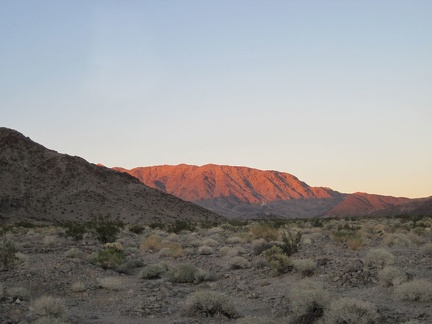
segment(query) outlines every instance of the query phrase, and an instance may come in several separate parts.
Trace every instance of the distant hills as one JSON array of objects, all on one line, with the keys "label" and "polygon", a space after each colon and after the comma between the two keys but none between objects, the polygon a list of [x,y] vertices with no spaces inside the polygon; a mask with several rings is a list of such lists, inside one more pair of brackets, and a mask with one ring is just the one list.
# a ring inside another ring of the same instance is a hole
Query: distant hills
[{"label": "distant hills", "polygon": [[182,199],[193,202],[227,217],[242,218],[256,218],[279,217],[289,218],[302,217],[344,217],[374,216],[381,215],[387,216],[407,213],[421,213],[432,214],[432,198],[414,199],[377,195],[364,193],[344,194],[325,187],[311,187],[291,174],[275,171],[265,171],[244,167],[208,164],[203,166],[181,164],[175,166],[169,165],[145,167],[139,167],[129,170],[117,167],[113,169],[130,174],[149,186],[174,195]]},{"label": "distant hills", "polygon": [[124,221],[141,223],[153,221],[162,221],[178,219],[213,220],[221,219],[221,217],[201,207],[145,185],[130,175],[92,164],[79,157],[58,153],[34,142],[17,131],[6,128],[0,128],[0,222],[36,221],[89,220],[97,216],[110,216]]}]

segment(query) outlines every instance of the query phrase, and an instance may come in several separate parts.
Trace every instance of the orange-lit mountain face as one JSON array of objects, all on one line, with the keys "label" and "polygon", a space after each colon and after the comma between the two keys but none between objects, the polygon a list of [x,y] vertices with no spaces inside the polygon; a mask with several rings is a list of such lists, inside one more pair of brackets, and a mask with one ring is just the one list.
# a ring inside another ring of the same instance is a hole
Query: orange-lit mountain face
[{"label": "orange-lit mountain face", "polygon": [[309,217],[318,216],[331,209],[346,196],[328,188],[318,187],[311,187],[291,174],[275,171],[265,171],[244,167],[217,165],[212,164],[201,166],[195,166],[182,164],[175,166],[168,166],[140,167],[130,170],[115,168],[116,170],[129,173],[147,185],[178,197],[185,200],[194,202],[204,207],[230,217],[260,217],[272,214],[285,217]]}]

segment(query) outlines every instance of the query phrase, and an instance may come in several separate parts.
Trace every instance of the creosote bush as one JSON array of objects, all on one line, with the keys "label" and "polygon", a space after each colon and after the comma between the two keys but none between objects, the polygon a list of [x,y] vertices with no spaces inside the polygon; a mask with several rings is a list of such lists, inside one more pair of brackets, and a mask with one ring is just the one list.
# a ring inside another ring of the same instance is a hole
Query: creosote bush
[{"label": "creosote bush", "polygon": [[325,313],[324,322],[330,324],[339,324],[343,323],[350,324],[370,324],[379,323],[378,320],[379,316],[374,305],[368,302],[367,302],[353,298],[341,298],[330,303],[329,309]]},{"label": "creosote bush", "polygon": [[108,217],[104,217],[100,216],[95,218],[90,222],[88,223],[88,227],[93,234],[96,238],[98,240],[102,243],[114,242],[116,239],[120,231],[124,226],[124,224],[118,220],[112,220]]},{"label": "creosote bush", "polygon": [[120,265],[124,263],[125,259],[125,256],[123,252],[115,249],[108,248],[101,251],[96,254],[93,260],[95,263],[105,269],[117,269]]},{"label": "creosote bush", "polygon": [[282,243],[277,244],[282,250],[285,255],[290,256],[298,252],[300,247],[301,238],[302,236],[301,232],[294,233],[290,232],[283,232],[281,235]]},{"label": "creosote bush", "polygon": [[292,263],[288,256],[284,254],[281,248],[277,246],[273,246],[273,247],[267,250],[263,253],[265,259],[266,259],[272,270],[272,275],[275,276],[282,275],[280,274],[286,273],[292,270]]},{"label": "creosote bush", "polygon": [[222,315],[228,318],[234,318],[238,317],[238,313],[232,301],[226,296],[220,293],[212,291],[197,291],[188,296],[185,304],[184,311],[187,316],[195,316],[212,317]]},{"label": "creosote bush", "polygon": [[395,294],[397,299],[402,300],[409,301],[428,302],[432,302],[432,283],[424,279],[415,279],[408,282],[403,283],[395,289]]}]

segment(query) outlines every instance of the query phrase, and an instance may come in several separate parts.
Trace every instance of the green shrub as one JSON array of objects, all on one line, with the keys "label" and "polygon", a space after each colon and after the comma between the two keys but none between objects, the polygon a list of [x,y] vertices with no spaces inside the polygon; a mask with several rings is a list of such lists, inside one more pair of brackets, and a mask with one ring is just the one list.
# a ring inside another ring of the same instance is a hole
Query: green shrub
[{"label": "green shrub", "polygon": [[272,248],[266,250],[263,254],[265,258],[269,264],[272,270],[272,275],[277,276],[281,274],[286,273],[292,270],[292,264],[290,260],[287,255],[284,254],[281,248],[277,246],[273,246]]},{"label": "green shrub", "polygon": [[172,268],[167,272],[165,276],[168,281],[182,283],[191,283],[195,282],[196,278],[196,276],[200,271],[198,268],[191,264],[187,263],[183,264],[180,264]]},{"label": "green shrub", "polygon": [[111,220],[107,217],[97,217],[89,223],[89,227],[91,231],[95,236],[97,240],[98,240],[102,243],[114,242],[116,240],[117,236],[120,231],[120,229],[124,227],[123,223],[117,220]]},{"label": "green shrub", "polygon": [[125,260],[125,256],[123,252],[113,249],[105,249],[97,253],[93,260],[95,263],[105,269],[116,269],[122,265]]},{"label": "green shrub", "polygon": [[142,234],[145,228],[143,225],[135,224],[134,224],[129,227],[129,231],[136,234]]},{"label": "green shrub", "polygon": [[67,237],[71,237],[73,240],[77,241],[82,240],[84,235],[87,231],[87,226],[85,223],[73,222],[67,222],[69,223],[64,223],[63,226],[65,229],[65,234]]},{"label": "green shrub", "polygon": [[162,262],[158,263],[149,265],[144,267],[139,274],[139,277],[145,279],[152,279],[159,278],[168,271],[168,267],[166,263]]},{"label": "green shrub", "polygon": [[0,258],[3,265],[3,269],[8,270],[9,270],[13,267],[17,260],[16,254],[18,251],[15,246],[14,242],[10,241],[5,238],[0,244]]},{"label": "green shrub", "polygon": [[222,315],[228,318],[234,318],[238,317],[238,313],[232,301],[226,296],[217,292],[209,291],[198,291],[191,294],[187,299],[185,305],[185,311],[186,315],[192,316],[196,316],[213,317],[218,315]]},{"label": "green shrub", "polygon": [[300,247],[301,238],[302,234],[299,232],[296,233],[286,232],[281,233],[282,243],[277,245],[282,249],[282,250],[285,255],[290,256],[298,252]]},{"label": "green shrub", "polygon": [[194,231],[196,227],[194,223],[192,221],[184,220],[174,220],[176,221],[168,225],[167,230],[169,232],[178,234],[183,231]]}]

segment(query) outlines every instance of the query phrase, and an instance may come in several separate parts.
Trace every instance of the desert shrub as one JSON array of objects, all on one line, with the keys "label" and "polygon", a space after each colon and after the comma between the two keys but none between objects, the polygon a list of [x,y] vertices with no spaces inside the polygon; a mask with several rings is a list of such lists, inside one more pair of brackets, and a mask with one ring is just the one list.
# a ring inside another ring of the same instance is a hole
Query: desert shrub
[{"label": "desert shrub", "polygon": [[124,285],[123,281],[121,278],[117,277],[104,277],[102,278],[98,278],[97,281],[101,287],[106,289],[109,290],[118,291],[122,289],[123,289]]},{"label": "desert shrub", "polygon": [[243,269],[250,268],[251,264],[250,263],[246,258],[238,256],[235,256],[228,261],[228,262],[230,269]]},{"label": "desert shrub", "polygon": [[7,295],[15,300],[18,299],[22,301],[24,300],[26,301],[30,300],[30,291],[27,289],[23,287],[14,287],[7,290]]},{"label": "desert shrub", "polygon": [[186,315],[191,316],[197,316],[212,317],[220,315],[226,316],[228,318],[234,318],[238,317],[238,313],[232,301],[226,296],[220,293],[211,291],[197,291],[188,296],[185,305],[184,310]]},{"label": "desert shrub", "polygon": [[364,240],[360,235],[356,235],[356,236],[348,238],[346,242],[348,247],[352,250],[356,251],[361,249],[365,244]]},{"label": "desert shrub", "polygon": [[240,319],[239,319],[234,323],[239,324],[276,324],[276,322],[268,318],[264,317],[257,317],[247,316]]},{"label": "desert shrub", "polygon": [[382,242],[383,245],[391,247],[394,246],[401,246],[406,247],[410,245],[412,243],[411,242],[407,237],[406,235],[401,233],[396,233],[398,234],[386,234]]},{"label": "desert shrub", "polygon": [[167,229],[168,232],[176,233],[177,234],[183,231],[194,231],[196,227],[194,223],[192,221],[186,220],[176,220],[172,223],[168,224]]},{"label": "desert shrub", "polygon": [[168,271],[168,265],[163,262],[159,262],[161,263],[153,264],[144,267],[139,274],[139,277],[145,279],[152,279],[159,278]]},{"label": "desert shrub", "polygon": [[263,253],[265,258],[270,266],[272,270],[272,275],[277,276],[281,274],[286,273],[292,270],[292,264],[288,256],[284,254],[281,248],[277,246],[273,246],[273,247],[267,250]]},{"label": "desert shrub", "polygon": [[330,303],[329,309],[326,312],[324,318],[324,322],[330,324],[339,324],[343,323],[348,324],[369,324],[378,323],[378,317],[379,317],[374,305],[368,302],[367,302],[353,298],[341,298]]},{"label": "desert shrub", "polygon": [[301,259],[297,260],[292,260],[293,267],[298,271],[304,276],[309,276],[313,275],[316,269],[316,262],[312,259]]},{"label": "desert shrub", "polygon": [[432,283],[424,279],[415,279],[408,282],[403,283],[395,289],[395,294],[397,299],[401,300],[412,301],[424,302],[428,302],[432,301]]},{"label": "desert shrub", "polygon": [[171,257],[175,258],[186,255],[185,254],[185,252],[183,249],[180,244],[174,243],[168,243],[163,245],[166,246],[160,250],[160,256]]},{"label": "desert shrub", "polygon": [[366,264],[373,266],[379,267],[383,267],[387,265],[392,265],[394,262],[394,255],[387,251],[383,249],[372,249],[366,254],[365,259]]},{"label": "desert shrub", "polygon": [[211,281],[216,279],[216,274],[202,270],[189,263],[184,264],[180,264],[172,268],[165,273],[165,277],[168,281],[180,283],[198,283],[204,281]]},{"label": "desert shrub", "polygon": [[134,224],[129,227],[129,231],[135,234],[142,234],[145,228],[143,225],[138,224]]},{"label": "desert shrub", "polygon": [[303,279],[294,285],[288,294],[292,312],[296,320],[296,323],[301,323],[303,324],[312,323],[321,318],[328,307],[330,303],[330,294],[319,284],[309,279]]},{"label": "desert shrub", "polygon": [[407,233],[407,235],[406,236],[411,243],[416,245],[418,246],[424,243],[424,239],[417,234],[412,231],[412,232]]},{"label": "desert shrub", "polygon": [[196,277],[200,271],[200,269],[199,269],[193,265],[188,263],[184,263],[186,264],[180,264],[172,268],[167,272],[166,272],[165,276],[168,281],[182,283],[192,283],[196,281]]},{"label": "desert shrub", "polygon": [[262,239],[253,240],[252,243],[252,248],[253,252],[255,255],[259,255],[266,250],[271,248],[274,244],[268,242],[261,238]]},{"label": "desert shrub", "polygon": [[229,256],[231,257],[235,256],[239,254],[239,250],[237,248],[233,247],[223,246],[225,247],[221,247],[219,251],[221,255],[225,256]]},{"label": "desert shrub", "polygon": [[282,250],[285,255],[290,256],[298,252],[300,247],[301,238],[302,234],[299,232],[295,233],[289,232],[283,232],[281,235],[282,243],[277,244]]},{"label": "desert shrub", "polygon": [[54,245],[54,244],[56,241],[57,237],[53,235],[49,235],[45,237],[44,236],[43,243],[43,244],[47,246]]},{"label": "desert shrub", "polygon": [[136,269],[141,267],[144,265],[142,261],[137,259],[132,259],[120,264],[120,265],[115,268],[115,270],[119,273],[130,275],[134,273],[134,269]]},{"label": "desert shrub", "polygon": [[95,237],[98,240],[102,243],[114,242],[116,239],[120,231],[124,226],[124,224],[117,220],[112,220],[108,217],[104,217],[98,216],[88,223],[88,227]]},{"label": "desert shrub", "polygon": [[151,235],[151,236],[143,240],[140,245],[140,250],[143,251],[150,251],[148,250],[158,251],[163,248],[162,239],[160,236],[156,235]]},{"label": "desert shrub", "polygon": [[184,243],[184,246],[189,247],[198,247],[204,245],[202,241],[202,240],[199,239],[195,237],[188,237]]},{"label": "desert shrub", "polygon": [[230,238],[226,239],[226,243],[229,244],[242,244],[246,242],[241,238],[237,236],[232,236],[234,237],[228,237]]},{"label": "desert shrub", "polygon": [[116,250],[121,252],[124,251],[124,247],[122,243],[118,242],[107,242],[109,243],[105,243],[104,246],[107,249],[111,249]]},{"label": "desert shrub", "polygon": [[215,240],[211,238],[207,238],[209,239],[205,239],[202,243],[202,245],[213,247],[215,247],[219,245],[218,241]]},{"label": "desert shrub", "polygon": [[268,224],[258,223],[259,224],[254,224],[250,227],[250,231],[254,236],[257,239],[262,238],[266,240],[267,241],[274,241],[278,239],[279,235],[279,233],[276,228]]},{"label": "desert shrub", "polygon": [[85,254],[84,252],[83,252],[78,248],[75,247],[70,249],[64,253],[65,257],[70,258],[77,258],[81,259],[84,258]]},{"label": "desert shrub", "polygon": [[420,252],[425,255],[432,255],[432,243],[428,243],[424,244],[420,249]]},{"label": "desert shrub", "polygon": [[41,316],[45,316],[57,318],[66,318],[68,310],[63,300],[62,299],[50,296],[42,296],[34,301],[32,306],[33,310],[37,315]]},{"label": "desert shrub", "polygon": [[67,222],[69,223],[64,223],[63,226],[65,229],[65,234],[67,237],[71,237],[73,240],[77,241],[82,240],[84,235],[87,231],[87,227],[85,223],[73,222]]},{"label": "desert shrub", "polygon": [[72,284],[71,290],[74,292],[82,292],[86,290],[86,287],[84,283],[80,282],[74,282],[76,283]]},{"label": "desert shrub", "polygon": [[4,288],[2,283],[0,283],[0,299],[3,298],[4,294]]},{"label": "desert shrub", "polygon": [[24,254],[20,252],[16,252],[18,253],[15,253],[15,255],[17,262],[24,263],[28,263],[30,258],[29,257],[29,256]]},{"label": "desert shrub", "polygon": [[5,238],[0,244],[0,259],[2,263],[4,271],[5,270],[9,270],[13,267],[17,260],[16,254],[18,251],[13,241],[9,240]]},{"label": "desert shrub", "polygon": [[403,282],[407,280],[407,278],[406,274],[396,267],[392,266],[387,266],[382,269],[383,270],[378,271],[378,277],[381,285],[385,287],[393,286],[397,286],[401,284]]},{"label": "desert shrub", "polygon": [[105,249],[97,253],[93,260],[95,263],[105,269],[115,269],[119,267],[125,260],[125,256],[123,252],[113,249]]},{"label": "desert shrub", "polygon": [[214,253],[214,249],[212,247],[208,246],[202,246],[198,248],[198,254],[205,255],[209,255]]}]

